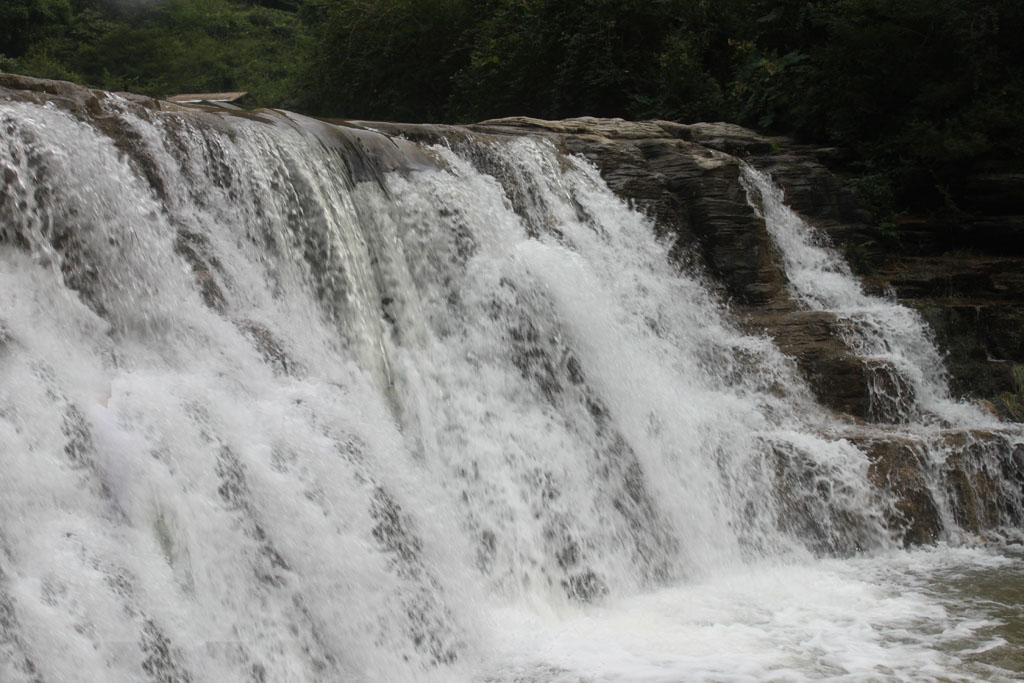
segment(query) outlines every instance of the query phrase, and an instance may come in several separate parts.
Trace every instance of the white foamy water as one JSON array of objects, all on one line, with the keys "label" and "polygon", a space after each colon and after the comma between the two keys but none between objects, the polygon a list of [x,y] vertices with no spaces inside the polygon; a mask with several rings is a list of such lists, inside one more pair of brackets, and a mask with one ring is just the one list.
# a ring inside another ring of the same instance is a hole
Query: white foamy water
[{"label": "white foamy water", "polygon": [[[1019,669],[1023,653],[1018,599],[1024,586],[1019,553],[1008,557],[982,550],[959,550],[946,547],[843,561],[830,560],[798,565],[759,564],[701,581],[567,614],[541,614],[510,610],[502,615],[503,622],[513,625],[503,670],[490,681],[625,681],[646,682],[699,681],[1018,681]],[[957,585],[996,575],[1003,586],[998,594],[973,595]]]},{"label": "white foamy water", "polygon": [[813,228],[786,205],[783,191],[764,173],[744,164],[742,177],[754,207],[765,220],[768,231],[780,251],[791,290],[797,298],[813,310],[833,312],[839,320],[844,339],[854,352],[868,361],[880,361],[898,376],[895,381],[881,382],[875,391],[890,394],[882,398],[893,405],[899,419],[904,422],[933,421],[937,419],[954,426],[996,426],[998,422],[978,407],[950,398],[944,364],[926,325],[915,311],[889,299],[865,294],[860,284],[838,252],[829,245],[826,237]]},{"label": "white foamy water", "polygon": [[593,168],[531,138],[416,149],[385,171],[356,156],[350,137],[327,124],[272,113],[249,119],[204,114],[143,112],[112,96],[101,104],[127,134],[115,140],[52,106],[0,103],[0,558],[0,681],[167,681],[738,680],[909,679],[915,669],[946,681],[989,675],[963,653],[988,647],[993,619],[917,588],[916,580],[946,562],[970,568],[990,556],[947,549],[918,554],[898,553],[883,522],[893,503],[867,484],[868,458],[848,442],[824,437],[832,424],[786,358],[766,339],[740,334],[703,283],[673,269],[648,220],[612,195]]}]

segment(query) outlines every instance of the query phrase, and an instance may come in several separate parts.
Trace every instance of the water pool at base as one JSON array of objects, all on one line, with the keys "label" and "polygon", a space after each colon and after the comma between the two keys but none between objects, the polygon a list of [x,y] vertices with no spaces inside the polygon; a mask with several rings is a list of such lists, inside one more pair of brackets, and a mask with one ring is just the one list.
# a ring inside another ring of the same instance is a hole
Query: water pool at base
[{"label": "water pool at base", "polygon": [[693,681],[1015,681],[1024,676],[1024,556],[1019,545],[1002,548],[934,548],[842,560],[828,560],[792,565],[767,564],[717,576],[688,585],[572,613],[505,611],[497,617],[511,631],[502,671],[482,676],[485,681],[590,683],[628,681],[654,683]]}]

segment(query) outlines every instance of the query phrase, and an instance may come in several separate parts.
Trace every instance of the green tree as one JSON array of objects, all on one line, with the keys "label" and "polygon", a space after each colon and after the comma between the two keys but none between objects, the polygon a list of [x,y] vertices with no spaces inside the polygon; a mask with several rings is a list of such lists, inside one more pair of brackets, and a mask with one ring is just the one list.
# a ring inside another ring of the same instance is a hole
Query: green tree
[{"label": "green tree", "polygon": [[992,162],[1021,165],[1024,149],[1024,42],[1015,34],[1024,23],[1024,4],[1018,0],[649,0],[638,4],[613,0],[103,0],[7,0],[0,5],[0,68],[160,96],[184,91],[249,90],[254,103],[353,118],[459,122],[516,114],[553,118],[583,115],[730,121],[851,149],[855,182],[881,215],[908,208],[966,205],[960,187],[967,171]]},{"label": "green tree", "polygon": [[33,43],[59,32],[71,21],[71,7],[68,0],[5,0],[0,5],[0,54],[10,58],[21,57]]},{"label": "green tree", "polygon": [[306,107],[322,115],[416,121],[440,121],[447,117],[446,103],[451,95],[451,77],[466,62],[468,55],[464,34],[476,16],[472,3],[464,0],[337,0],[327,4],[306,78]]},{"label": "green tree", "polygon": [[77,0],[62,14],[40,18],[40,28],[24,50],[11,64],[15,70],[42,77],[65,78],[112,90],[127,90],[160,97],[180,92],[249,90],[254,105],[298,107],[300,90],[297,80],[304,68],[310,46],[310,34],[297,12],[268,7],[270,3],[239,0],[159,0],[143,3],[121,0]]}]

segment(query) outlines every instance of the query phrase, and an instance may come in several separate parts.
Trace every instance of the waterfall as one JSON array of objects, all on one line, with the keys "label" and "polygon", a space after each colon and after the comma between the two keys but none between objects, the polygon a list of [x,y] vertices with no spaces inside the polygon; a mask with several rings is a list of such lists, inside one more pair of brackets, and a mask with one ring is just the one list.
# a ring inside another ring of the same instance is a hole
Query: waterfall
[{"label": "waterfall", "polygon": [[[951,397],[942,357],[920,315],[896,301],[864,293],[859,282],[846,263],[823,235],[785,204],[784,193],[767,174],[744,164],[741,178],[752,206],[760,214],[785,266],[789,290],[808,309],[835,314],[843,340],[863,361],[870,374],[873,413],[900,424],[901,438],[906,440],[923,478],[928,482],[928,494],[947,533],[956,534],[958,526],[987,516],[989,525],[1001,527],[1018,537],[1024,501],[1018,474],[1003,478],[1002,473],[1021,471],[1019,450],[1024,443],[1024,429],[1003,424],[977,405]],[[959,501],[956,489],[972,478],[985,482],[979,486],[999,489],[1006,510],[995,511],[978,500]],[[950,478],[953,468],[960,468],[964,449],[975,462],[968,467],[970,473],[960,472]],[[968,430],[966,434],[951,438],[945,428]]]},{"label": "waterfall", "polygon": [[873,387],[873,402],[887,405],[889,413],[899,422],[940,422],[950,426],[995,426],[994,417],[971,405],[951,399],[942,359],[921,316],[897,302],[865,294],[847,264],[824,237],[786,205],[783,192],[765,173],[744,164],[742,179],[754,207],[765,220],[769,233],[780,251],[791,290],[800,301],[813,310],[833,312],[838,317],[845,342],[860,356],[874,365],[879,376]]},{"label": "waterfall", "polygon": [[[539,620],[596,615],[595,628],[631,613],[612,606],[673,591],[671,600],[693,601],[692,585],[757,599],[721,577],[758,576],[753,585],[780,596],[797,584],[773,582],[778,568],[895,549],[887,523],[895,501],[869,483],[869,460],[811,395],[793,364],[767,338],[741,332],[707,283],[672,266],[648,218],[612,194],[594,167],[539,138],[474,138],[430,147],[272,111],[243,116],[147,111],[115,95],[100,100],[105,128],[52,105],[0,102],[0,578],[0,678],[6,681],[599,680],[573,674],[586,645],[566,654],[531,641]],[[775,232],[794,290],[810,305],[843,312],[858,350],[891,361],[911,382],[921,407],[952,421],[936,352],[905,308],[848,293],[849,272],[799,229]],[[846,581],[850,606],[871,601],[871,589],[829,564],[792,575],[824,596],[827,581]],[[672,675],[733,677],[729,662],[680,658]],[[903,597],[901,610],[871,612],[896,632],[928,606]],[[748,172],[770,226],[785,209],[760,176]],[[608,680],[664,680],[639,668]],[[926,646],[890,667],[925,665]],[[764,673],[787,665],[755,659]]]}]

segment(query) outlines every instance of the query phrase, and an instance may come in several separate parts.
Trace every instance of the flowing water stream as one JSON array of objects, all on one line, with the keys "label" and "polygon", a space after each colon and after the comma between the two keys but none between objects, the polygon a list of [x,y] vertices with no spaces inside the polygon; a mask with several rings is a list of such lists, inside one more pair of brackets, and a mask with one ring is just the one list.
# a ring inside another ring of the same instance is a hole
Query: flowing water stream
[{"label": "flowing water stream", "polygon": [[876,401],[889,404],[888,416],[900,422],[979,427],[994,427],[997,422],[991,415],[971,404],[951,399],[942,358],[920,316],[909,308],[884,298],[865,294],[845,261],[828,244],[825,237],[804,221],[786,205],[784,195],[767,174],[745,165],[742,180],[756,208],[765,220],[768,231],[781,254],[791,291],[812,310],[828,311],[838,315],[845,341],[862,357],[888,368],[899,379],[876,385],[876,392],[888,390],[892,395],[876,397]]},{"label": "flowing water stream", "polygon": [[[373,136],[277,112],[244,117],[195,113],[153,114],[111,95],[101,105],[121,131],[114,136],[51,105],[0,103],[0,636],[0,681],[478,681],[1011,680],[1023,664],[1021,551],[1010,543],[966,548],[951,521],[946,544],[914,551],[899,550],[886,523],[895,503],[868,483],[868,461],[769,339],[742,333],[704,282],[673,267],[650,222],[611,193],[593,167],[536,138],[482,139],[432,147],[387,140],[387,162],[364,155]],[[904,308],[864,296],[835,257],[775,230],[793,288],[813,306],[850,311],[852,344],[896,363],[916,390],[906,428],[993,427],[981,412],[950,400],[922,324]],[[767,180],[752,174],[769,227],[790,220]]]}]

